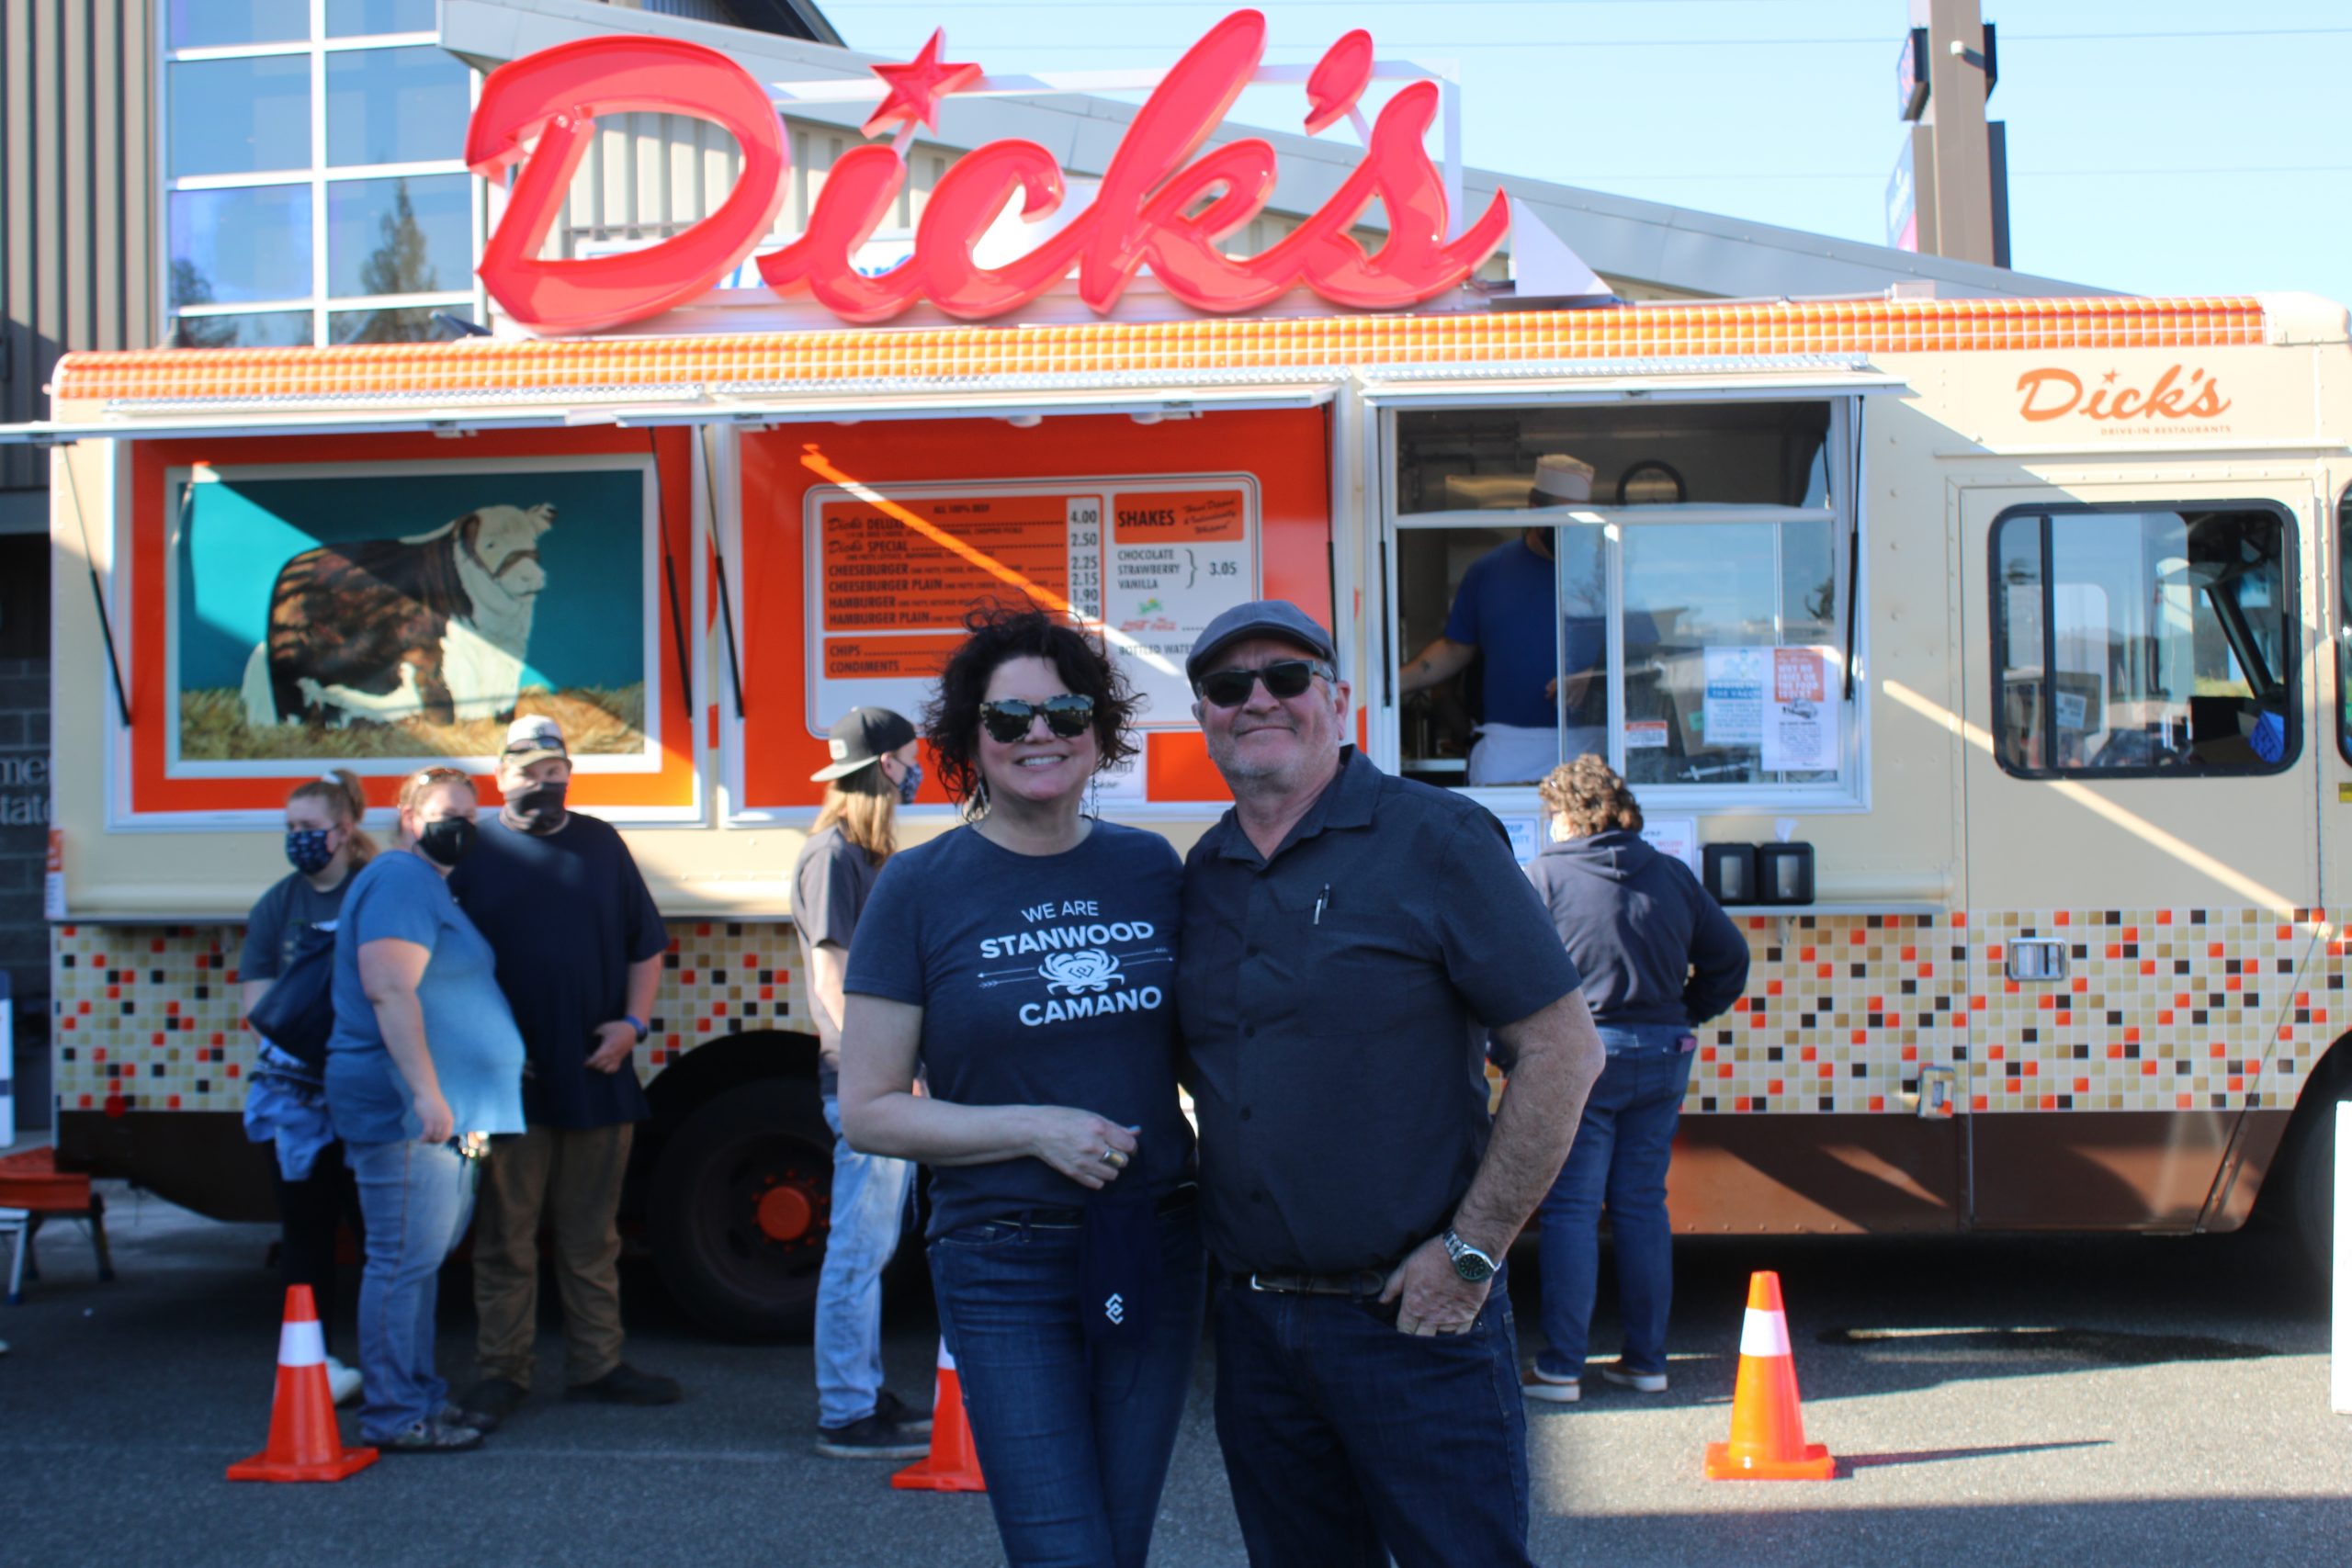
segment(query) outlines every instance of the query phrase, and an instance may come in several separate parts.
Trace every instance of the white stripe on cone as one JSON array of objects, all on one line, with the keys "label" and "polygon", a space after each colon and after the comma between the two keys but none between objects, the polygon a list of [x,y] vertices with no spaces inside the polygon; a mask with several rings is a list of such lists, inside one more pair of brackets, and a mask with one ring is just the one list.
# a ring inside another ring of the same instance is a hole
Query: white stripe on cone
[{"label": "white stripe on cone", "polygon": [[287,1322],[282,1325],[278,1363],[282,1367],[300,1367],[323,1364],[327,1357],[322,1325],[315,1320],[302,1322]]},{"label": "white stripe on cone", "polygon": [[937,1369],[941,1371],[953,1371],[957,1366],[943,1337],[940,1343],[937,1360]]},{"label": "white stripe on cone", "polygon": [[1750,1309],[1745,1314],[1740,1348],[1741,1356],[1761,1358],[1786,1357],[1792,1355],[1785,1317],[1780,1313]]}]

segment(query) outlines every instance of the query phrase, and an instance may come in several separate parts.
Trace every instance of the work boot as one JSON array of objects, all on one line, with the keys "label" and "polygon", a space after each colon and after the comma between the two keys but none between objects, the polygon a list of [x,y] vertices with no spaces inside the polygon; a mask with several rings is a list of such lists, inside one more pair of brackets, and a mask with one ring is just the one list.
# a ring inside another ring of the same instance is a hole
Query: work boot
[{"label": "work boot", "polygon": [[486,1434],[495,1432],[527,1396],[527,1390],[516,1382],[502,1377],[488,1377],[479,1381],[456,1402],[462,1414],[462,1423]]},{"label": "work boot", "polygon": [[683,1394],[677,1381],[667,1377],[645,1372],[623,1363],[595,1381],[569,1387],[564,1397],[571,1401],[590,1401],[641,1406],[660,1405],[677,1403]]}]

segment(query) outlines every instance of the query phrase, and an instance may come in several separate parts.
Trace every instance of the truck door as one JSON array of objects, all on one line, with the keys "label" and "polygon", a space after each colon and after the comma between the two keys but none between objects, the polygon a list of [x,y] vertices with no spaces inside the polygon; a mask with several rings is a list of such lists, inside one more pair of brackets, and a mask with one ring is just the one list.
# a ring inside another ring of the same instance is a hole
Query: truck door
[{"label": "truck door", "polygon": [[1972,1020],[1967,1080],[1974,1224],[1987,1227],[2194,1227],[2209,1207],[2240,1116],[2261,1092],[2267,1044],[2292,1011],[2317,929],[2316,786],[2328,733],[2315,723],[2302,599],[2312,532],[2310,497],[2278,485],[2151,484],[1958,491],[1962,561],[1965,822]]}]

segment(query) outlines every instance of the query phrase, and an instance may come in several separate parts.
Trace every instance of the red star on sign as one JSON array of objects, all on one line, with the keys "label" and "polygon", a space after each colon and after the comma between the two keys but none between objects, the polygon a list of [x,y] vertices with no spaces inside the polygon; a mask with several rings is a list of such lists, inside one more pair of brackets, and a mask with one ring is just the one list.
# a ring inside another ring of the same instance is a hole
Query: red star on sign
[{"label": "red star on sign", "polygon": [[870,138],[892,123],[918,123],[935,131],[938,99],[964,89],[983,73],[978,63],[944,62],[938,57],[944,46],[944,30],[937,28],[914,60],[902,65],[876,64],[870,68],[889,86],[888,94],[860,130]]}]

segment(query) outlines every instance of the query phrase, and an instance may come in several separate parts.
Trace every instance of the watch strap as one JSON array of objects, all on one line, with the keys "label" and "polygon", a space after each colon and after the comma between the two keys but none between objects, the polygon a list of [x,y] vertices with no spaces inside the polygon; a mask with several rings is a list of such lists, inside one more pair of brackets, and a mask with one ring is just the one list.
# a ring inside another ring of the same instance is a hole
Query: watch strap
[{"label": "watch strap", "polygon": [[650,1032],[650,1028],[646,1021],[632,1014],[624,1016],[623,1021],[631,1026],[635,1032],[637,1043],[643,1043]]}]

